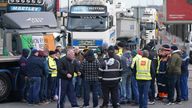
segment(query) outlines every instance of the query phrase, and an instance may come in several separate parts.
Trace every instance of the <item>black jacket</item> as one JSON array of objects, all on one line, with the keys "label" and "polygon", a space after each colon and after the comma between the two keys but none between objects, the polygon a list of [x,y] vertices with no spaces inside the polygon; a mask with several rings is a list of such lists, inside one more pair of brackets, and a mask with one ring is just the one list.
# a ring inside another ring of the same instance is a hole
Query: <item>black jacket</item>
[{"label": "black jacket", "polygon": [[73,78],[67,78],[67,74],[71,74],[73,76],[75,71],[76,72],[79,70],[75,67],[77,67],[77,64],[75,60],[70,60],[65,56],[66,57],[62,57],[59,61],[58,66],[58,78],[66,79],[70,80]]},{"label": "black jacket", "polygon": [[115,61],[114,62],[112,65],[107,65],[106,61],[107,63],[110,59],[111,58],[107,58],[102,64],[101,62],[101,69],[100,67],[99,77],[103,83],[107,83],[105,84],[112,83],[116,84],[120,81],[121,77],[121,70],[122,72],[120,61],[114,58]]},{"label": "black jacket", "polygon": [[29,77],[42,77],[44,69],[45,69],[44,66],[43,58],[42,60],[40,57],[34,56],[30,56],[27,61],[26,70],[28,78]]}]

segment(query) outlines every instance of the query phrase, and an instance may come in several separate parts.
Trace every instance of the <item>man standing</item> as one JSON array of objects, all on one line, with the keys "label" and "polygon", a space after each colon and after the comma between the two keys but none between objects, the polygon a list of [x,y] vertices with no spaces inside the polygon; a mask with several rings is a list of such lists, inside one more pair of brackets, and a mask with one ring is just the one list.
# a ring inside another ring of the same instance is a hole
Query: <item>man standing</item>
[{"label": "man standing", "polygon": [[26,73],[27,71],[27,76],[29,79],[29,86],[30,84],[29,93],[29,104],[39,104],[40,101],[39,96],[40,96],[39,93],[40,93],[41,81],[42,74],[44,70],[44,64],[42,59],[38,57],[38,53],[39,54],[37,49],[33,49],[31,52],[31,56],[29,58],[27,62],[26,69],[27,69]]},{"label": "man standing", "polygon": [[148,94],[150,86],[150,81],[151,83],[152,76],[154,72],[154,71],[151,60],[149,58],[148,60],[149,52],[146,50],[144,50],[143,53],[143,57],[140,59],[136,61],[136,66],[135,64],[136,72],[136,79],[138,84],[139,96],[139,108],[147,108],[148,100]]},{"label": "man standing", "polygon": [[174,104],[174,89],[176,88],[177,97],[176,102],[179,103],[181,102],[181,98],[180,83],[181,68],[182,60],[181,55],[181,51],[177,49],[179,48],[176,46],[171,46],[172,53],[171,57],[168,61],[168,73],[167,71],[168,79],[168,104],[166,105],[170,105]]},{"label": "man standing", "polygon": [[84,90],[84,107],[82,108],[88,108],[89,106],[90,92],[92,89],[93,107],[93,108],[97,108],[98,104],[98,78],[99,64],[100,64],[98,60],[96,59],[94,55],[94,51],[92,50],[88,50],[88,51],[85,55],[85,59],[82,63],[80,69],[81,74],[82,74]]},{"label": "man standing", "polygon": [[118,93],[118,91],[119,83],[122,69],[121,71],[120,66],[120,61],[115,58],[115,50],[113,46],[110,46],[108,49],[108,56],[110,57],[105,60],[104,61],[101,65],[99,76],[100,80],[101,80],[101,84],[103,95],[103,105],[99,108],[107,108],[109,100],[109,94],[111,94],[111,96],[113,108],[117,108],[119,107],[118,104],[119,100],[117,99],[119,98]]},{"label": "man standing", "polygon": [[75,94],[74,87],[72,81],[72,77],[73,79],[74,72],[76,72],[74,62],[73,62],[75,58],[75,55],[73,49],[68,49],[67,51],[67,55],[60,59],[58,69],[59,86],[59,94],[58,92],[59,98],[57,104],[57,108],[64,108],[64,106],[65,96],[67,95],[72,107],[74,108],[78,108],[80,106],[78,106]]},{"label": "man standing", "polygon": [[27,49],[23,49],[22,51],[22,55],[19,61],[20,68],[19,79],[18,81],[19,83],[18,82],[19,86],[20,89],[19,90],[21,94],[21,101],[25,102],[24,101],[28,98],[26,97],[27,95],[27,88],[26,90],[27,86],[26,73],[26,67],[27,61],[29,54],[30,51]]},{"label": "man standing", "polygon": [[55,60],[56,56],[56,52],[55,51],[51,51],[49,52],[48,61],[49,70],[48,85],[48,93],[49,99],[53,100],[56,99],[54,98],[58,96],[56,94],[57,84],[57,65]]},{"label": "man standing", "polygon": [[181,72],[181,76],[180,80],[181,80],[180,84],[181,90],[181,100],[186,101],[188,101],[188,82],[189,72],[188,68],[189,64],[189,57],[186,51],[187,50],[186,46],[183,46],[181,50],[182,52],[182,61]]},{"label": "man standing", "polygon": [[[136,76],[133,74],[131,77],[131,82],[134,99],[134,101],[133,105],[138,105],[139,103],[139,96],[138,85],[136,80]],[[136,69],[134,68],[136,61],[137,61],[142,58],[142,56],[136,53],[138,52],[135,50],[134,49],[131,53],[131,54],[133,58],[131,65],[132,73],[136,73]]]}]

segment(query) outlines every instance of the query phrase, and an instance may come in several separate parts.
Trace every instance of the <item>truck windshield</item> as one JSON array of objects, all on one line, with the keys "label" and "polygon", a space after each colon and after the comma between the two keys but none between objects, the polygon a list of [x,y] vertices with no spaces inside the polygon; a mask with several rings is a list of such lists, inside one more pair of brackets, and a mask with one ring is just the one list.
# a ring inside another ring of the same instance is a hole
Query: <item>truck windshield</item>
[{"label": "truck windshield", "polygon": [[68,23],[67,28],[72,31],[103,31],[107,29],[108,25],[107,20],[108,22],[107,17],[108,16],[86,16],[82,15],[84,16],[70,16],[68,19]]},{"label": "truck windshield", "polygon": [[146,23],[146,30],[154,30],[156,27],[154,23]]}]

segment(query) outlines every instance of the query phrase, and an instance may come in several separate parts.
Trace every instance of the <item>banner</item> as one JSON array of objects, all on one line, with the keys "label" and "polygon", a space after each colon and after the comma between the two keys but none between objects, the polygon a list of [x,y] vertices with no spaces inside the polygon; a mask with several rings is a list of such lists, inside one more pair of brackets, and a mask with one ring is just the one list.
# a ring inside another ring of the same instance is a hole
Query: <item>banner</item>
[{"label": "banner", "polygon": [[165,9],[166,21],[169,23],[191,23],[192,21],[192,10],[191,12],[192,8],[192,0],[165,0],[164,3],[165,3],[164,7],[165,5]]},{"label": "banner", "polygon": [[45,45],[44,43],[45,47],[46,48],[50,51],[56,50],[55,49],[55,44],[54,39],[55,41],[53,34],[46,34],[48,35],[44,35],[44,41]]},{"label": "banner", "polygon": [[34,48],[36,48],[38,50],[44,50],[44,40],[43,36],[32,36],[32,40]]},{"label": "banner", "polygon": [[55,50],[55,42],[53,34],[49,34],[42,36],[37,36],[33,35],[32,37],[32,34],[24,34],[20,36],[21,38],[22,49],[23,48],[28,48],[26,49],[34,48],[38,50],[42,50],[46,49],[51,50]]},{"label": "banner", "polygon": [[24,35],[20,35],[21,39],[22,48],[24,48],[29,49],[33,47],[32,39],[32,35],[30,34],[22,34]]}]

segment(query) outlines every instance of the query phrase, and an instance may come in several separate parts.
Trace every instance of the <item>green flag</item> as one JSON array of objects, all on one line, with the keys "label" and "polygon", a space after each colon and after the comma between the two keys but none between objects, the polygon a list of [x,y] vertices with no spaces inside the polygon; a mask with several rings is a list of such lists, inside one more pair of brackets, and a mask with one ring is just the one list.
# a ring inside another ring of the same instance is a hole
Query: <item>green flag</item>
[{"label": "green flag", "polygon": [[26,48],[29,49],[33,47],[32,39],[32,35],[30,34],[22,34],[24,35],[20,35],[22,44],[22,48]]}]

